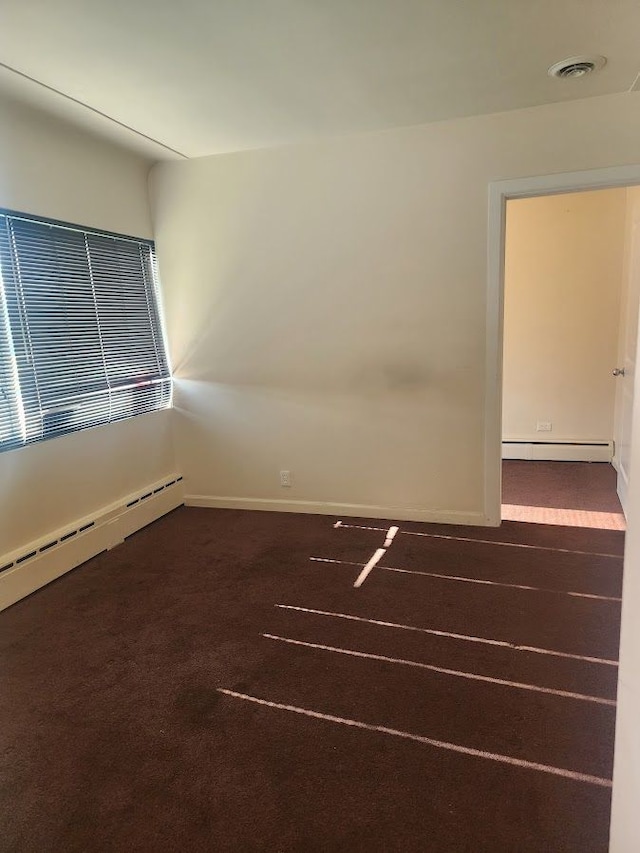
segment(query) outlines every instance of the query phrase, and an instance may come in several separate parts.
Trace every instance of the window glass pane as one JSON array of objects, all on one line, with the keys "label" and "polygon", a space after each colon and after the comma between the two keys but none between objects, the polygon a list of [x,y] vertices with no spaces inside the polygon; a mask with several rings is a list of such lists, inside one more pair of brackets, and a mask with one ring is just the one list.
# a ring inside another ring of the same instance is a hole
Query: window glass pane
[{"label": "window glass pane", "polygon": [[150,255],[150,248],[105,237],[92,235],[88,240],[105,358],[110,385],[114,388],[132,382],[159,378],[163,375],[156,338],[157,330],[151,310],[155,308],[155,296],[145,270],[145,254]]},{"label": "window glass pane", "polygon": [[[11,223],[14,250],[17,258],[22,312],[28,331],[28,345],[35,381],[37,399],[29,402],[41,412],[41,430],[45,435],[67,428],[75,428],[86,419],[92,423],[108,416],[108,400],[106,410],[97,393],[109,389],[100,342],[100,333],[84,236],[81,232],[20,220]],[[38,424],[32,422],[28,439],[38,437]]]},{"label": "window glass pane", "polygon": [[[13,355],[13,375],[19,378],[20,393],[18,415],[23,414],[21,440],[32,441],[169,406],[171,382],[157,300],[152,244],[146,242],[5,214],[0,216],[0,258],[6,295],[5,304],[11,338],[5,335]],[[8,406],[0,395],[0,415]]]}]

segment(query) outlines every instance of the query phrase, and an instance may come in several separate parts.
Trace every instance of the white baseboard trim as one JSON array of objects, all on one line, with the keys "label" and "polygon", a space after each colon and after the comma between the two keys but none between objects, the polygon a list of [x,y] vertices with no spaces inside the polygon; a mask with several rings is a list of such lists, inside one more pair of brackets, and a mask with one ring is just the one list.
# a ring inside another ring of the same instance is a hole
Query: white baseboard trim
[{"label": "white baseboard trim", "polygon": [[19,549],[0,557],[0,610],[4,609],[105,550],[115,547],[127,537],[184,503],[184,485],[181,476],[176,474],[152,484],[142,490],[53,532]]},{"label": "white baseboard trim", "polygon": [[613,457],[613,442],[605,440],[588,442],[584,441],[549,441],[505,440],[502,444],[502,459],[545,461],[574,461],[597,462],[611,462]]},{"label": "white baseboard trim", "polygon": [[382,506],[358,504],[255,498],[242,498],[226,496],[186,495],[184,499],[184,505],[194,507],[234,509],[314,514],[366,518],[380,518],[406,521],[481,526],[491,524],[482,513],[415,509],[398,506]]}]

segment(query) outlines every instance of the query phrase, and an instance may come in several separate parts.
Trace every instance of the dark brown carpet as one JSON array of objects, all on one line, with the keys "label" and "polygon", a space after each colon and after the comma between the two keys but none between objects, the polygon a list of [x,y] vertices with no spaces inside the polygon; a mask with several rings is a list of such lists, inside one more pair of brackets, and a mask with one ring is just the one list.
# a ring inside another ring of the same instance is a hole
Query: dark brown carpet
[{"label": "dark brown carpet", "polygon": [[504,460],[502,464],[502,503],[524,506],[559,508],[598,512],[621,513],[622,509],[616,491],[616,472],[612,465],[605,463]]},{"label": "dark brown carpet", "polygon": [[[601,778],[611,777],[615,707],[368,657],[356,657],[318,646],[407,661],[565,692],[615,699],[615,666],[274,606],[281,604],[604,659],[617,658],[620,595],[623,535],[619,532],[506,523],[498,530],[403,523],[400,530],[460,537],[441,539],[400,533],[360,590],[351,584],[385,536],[380,531],[333,527],[329,517],[182,508],[0,615],[2,682],[0,714],[3,766],[1,801],[3,851],[315,851],[544,851],[582,853],[607,850],[610,788],[306,715],[221,694],[220,688],[275,703]],[[343,521],[385,528],[384,522]],[[314,562],[310,555],[344,562]],[[274,636],[316,646],[290,644]],[[392,567],[432,574],[407,574]],[[501,586],[466,581],[489,580]]]}]

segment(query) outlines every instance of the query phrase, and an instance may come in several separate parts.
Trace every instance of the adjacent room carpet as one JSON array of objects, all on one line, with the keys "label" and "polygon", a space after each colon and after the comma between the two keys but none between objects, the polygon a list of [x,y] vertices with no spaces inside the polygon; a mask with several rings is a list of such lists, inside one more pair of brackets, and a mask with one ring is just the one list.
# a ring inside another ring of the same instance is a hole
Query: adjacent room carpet
[{"label": "adjacent room carpet", "polygon": [[537,523],[625,530],[625,520],[616,489],[616,471],[609,463],[602,463],[505,460],[502,465],[503,483],[503,519]]},{"label": "adjacent room carpet", "polygon": [[621,532],[511,523],[492,529],[400,523],[400,531],[359,590],[352,583],[384,541],[390,522],[332,518],[320,516],[180,508],[106,553],[0,614],[2,785],[2,851],[16,851],[374,851],[606,852],[611,791],[623,538]]}]

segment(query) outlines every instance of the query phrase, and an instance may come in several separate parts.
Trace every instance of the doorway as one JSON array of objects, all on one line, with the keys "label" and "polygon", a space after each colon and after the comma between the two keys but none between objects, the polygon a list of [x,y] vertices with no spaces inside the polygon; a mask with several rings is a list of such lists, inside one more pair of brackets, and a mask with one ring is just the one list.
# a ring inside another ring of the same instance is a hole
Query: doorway
[{"label": "doorway", "polygon": [[[637,188],[640,183],[640,165],[605,168],[587,171],[497,181],[489,184],[486,341],[485,450],[485,478],[484,483],[485,523],[492,526],[500,525],[502,517],[502,458],[503,454],[502,411],[504,305],[505,248],[507,206],[508,200],[612,188]],[[620,456],[626,446],[627,471],[631,448],[631,417],[620,443]],[[631,393],[634,378],[625,371],[625,379]],[[640,235],[640,228],[634,223],[635,233]],[[628,331],[633,339],[633,321]],[[627,401],[629,405],[634,395],[630,393]],[[640,264],[635,253],[633,263]],[[627,517],[627,530],[632,521]],[[624,500],[624,486],[620,491]],[[637,321],[635,328],[637,340]]]},{"label": "doorway", "polygon": [[636,198],[624,187],[509,199],[506,204],[504,306],[502,516],[504,520],[624,530],[624,515],[616,490],[616,466],[622,486],[624,469],[619,463],[622,410],[630,411],[633,395],[622,393],[634,371],[636,330],[625,321],[633,293],[629,249]]}]

